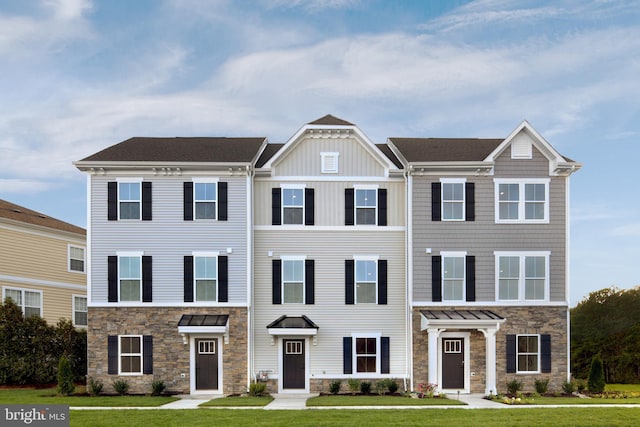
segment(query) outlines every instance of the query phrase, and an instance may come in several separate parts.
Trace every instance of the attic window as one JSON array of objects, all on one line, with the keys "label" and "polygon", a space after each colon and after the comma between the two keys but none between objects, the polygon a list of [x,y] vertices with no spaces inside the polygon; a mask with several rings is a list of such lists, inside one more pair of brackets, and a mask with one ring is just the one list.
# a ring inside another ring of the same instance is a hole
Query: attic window
[{"label": "attic window", "polygon": [[339,152],[321,152],[321,161],[322,173],[338,173],[338,162]]}]

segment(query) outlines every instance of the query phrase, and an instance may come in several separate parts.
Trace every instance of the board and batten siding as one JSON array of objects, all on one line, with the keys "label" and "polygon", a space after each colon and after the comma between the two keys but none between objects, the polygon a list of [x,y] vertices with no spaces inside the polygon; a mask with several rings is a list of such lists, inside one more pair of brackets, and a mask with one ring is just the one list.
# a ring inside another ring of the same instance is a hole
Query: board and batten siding
[{"label": "board and batten siding", "polygon": [[[256,230],[254,259],[255,271],[254,319],[253,324],[255,347],[255,370],[270,370],[278,375],[278,349],[272,343],[272,337],[268,334],[266,326],[283,315],[306,315],[319,327],[315,346],[310,339],[309,354],[311,378],[334,378],[343,376],[342,365],[343,355],[342,338],[353,333],[379,333],[390,338],[391,350],[390,364],[391,375],[404,376],[406,367],[406,290],[404,248],[404,231],[360,230],[331,231],[313,230],[311,226],[303,230],[282,231],[276,226],[268,230]],[[315,261],[315,304],[272,304],[272,261],[284,255],[302,255]],[[388,263],[387,285],[388,301],[387,305],[371,304],[345,304],[345,260],[352,259],[354,255],[376,255]]]},{"label": "board and batten siding", "polygon": [[152,182],[152,208],[153,216],[151,221],[129,220],[107,221],[107,182],[116,180],[117,176],[91,176],[91,206],[92,272],[91,303],[107,303],[107,257],[119,251],[142,251],[153,258],[153,302],[144,304],[167,303],[183,304],[184,256],[191,255],[193,251],[212,251],[228,257],[228,280],[229,304],[247,305],[247,176],[221,176],[220,180],[228,183],[228,221],[206,220],[185,221],[183,215],[183,183],[193,181],[190,175],[174,176],[159,176],[141,174],[144,180]]},{"label": "board and batten siding", "polygon": [[[549,302],[563,302],[567,301],[566,284],[566,188],[568,177],[549,177],[549,161],[534,147],[532,160],[511,160],[509,148],[497,159],[494,176],[466,176],[467,182],[475,182],[475,221],[461,222],[431,221],[431,182],[440,182],[437,176],[413,176],[413,246],[412,250],[413,264],[413,302],[431,302],[431,257],[443,251],[466,251],[476,257],[476,302],[496,302],[495,251],[550,251],[550,289]],[[495,224],[495,178],[550,178],[549,195],[549,224]],[[426,248],[431,248],[432,254],[426,253]]]}]

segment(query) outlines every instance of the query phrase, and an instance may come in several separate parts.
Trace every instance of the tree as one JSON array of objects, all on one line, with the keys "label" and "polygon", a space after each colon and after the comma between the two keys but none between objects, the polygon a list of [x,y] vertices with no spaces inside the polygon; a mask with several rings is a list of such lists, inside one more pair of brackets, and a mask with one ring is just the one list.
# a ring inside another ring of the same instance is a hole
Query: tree
[{"label": "tree", "polygon": [[588,382],[588,388],[590,393],[603,393],[605,386],[605,382],[602,361],[598,355],[593,360],[591,366]]},{"label": "tree", "polygon": [[58,364],[57,381],[57,392],[64,396],[68,396],[74,393],[75,390],[74,377],[69,360],[65,356],[61,356]]}]

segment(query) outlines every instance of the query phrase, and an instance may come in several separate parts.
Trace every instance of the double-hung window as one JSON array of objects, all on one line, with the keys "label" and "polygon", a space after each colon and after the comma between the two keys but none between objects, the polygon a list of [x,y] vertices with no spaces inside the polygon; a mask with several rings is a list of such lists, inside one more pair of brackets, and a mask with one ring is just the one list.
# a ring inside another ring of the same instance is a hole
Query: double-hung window
[{"label": "double-hung window", "polygon": [[138,336],[119,336],[119,370],[120,374],[142,374],[142,360],[143,356],[142,349],[142,336],[136,335]]},{"label": "double-hung window", "polygon": [[376,225],[377,209],[377,189],[355,188],[355,225]]},{"label": "double-hung window", "polygon": [[216,256],[194,256],[194,275],[195,297],[196,301],[217,301],[217,283],[218,271],[217,273],[218,260]]},{"label": "double-hung window", "polygon": [[540,335],[517,335],[516,353],[517,369],[516,367],[518,373],[535,373],[540,372]]},{"label": "double-hung window", "polygon": [[466,281],[465,276],[465,267],[466,253],[442,253],[442,301],[465,301],[465,285]]},{"label": "double-hung window", "polygon": [[304,303],[304,291],[305,263],[304,259],[286,259],[282,259],[282,289],[283,303]]},{"label": "double-hung window", "polygon": [[497,294],[499,300],[524,300],[528,301],[537,300],[547,300],[549,292],[549,260],[550,252],[495,252],[496,258],[496,272]]},{"label": "double-hung window", "polygon": [[216,219],[217,205],[217,182],[200,182],[196,181],[193,186],[194,188],[194,207],[195,219]]},{"label": "double-hung window", "polygon": [[300,187],[298,188],[282,188],[282,214],[283,224],[304,224],[304,188]]},{"label": "double-hung window", "polygon": [[465,179],[441,179],[442,197],[441,203],[442,221],[465,221]]},{"label": "double-hung window", "polygon": [[118,197],[119,219],[140,219],[141,217],[142,204],[141,195],[141,182],[124,182],[118,181]]},{"label": "double-hung window", "polygon": [[68,250],[69,259],[68,270],[71,272],[78,272],[85,273],[85,250],[83,247],[73,246],[69,245]]},{"label": "double-hung window", "polygon": [[73,324],[76,326],[87,326],[87,297],[74,295],[73,298]]},{"label": "double-hung window", "polygon": [[279,259],[274,259],[272,263],[272,304],[314,304],[315,296],[314,274],[315,266],[314,260],[306,259],[306,255],[284,255]]},{"label": "double-hung window", "polygon": [[387,226],[387,189],[380,188],[376,185],[357,185],[352,188],[345,188],[345,225],[349,226],[358,225],[368,225]]},{"label": "double-hung window", "polygon": [[378,343],[377,345],[378,338],[374,337],[355,337],[355,349],[356,371],[358,373],[373,373],[377,372],[378,348]]},{"label": "double-hung window", "polygon": [[519,180],[503,179],[495,179],[495,201],[496,205],[495,220],[498,223],[549,223],[549,179],[523,179]]},{"label": "double-hung window", "polygon": [[32,316],[38,316],[42,317],[42,291],[28,290],[27,289],[11,288],[5,287],[3,290],[3,301],[7,298],[11,298],[16,305],[20,307],[25,318]]},{"label": "double-hung window", "polygon": [[377,272],[377,261],[364,259],[361,260],[355,259],[355,301],[357,304],[364,303],[371,303],[375,304],[377,301],[377,285],[378,281]]},{"label": "double-hung window", "polygon": [[141,301],[142,289],[142,255],[122,255],[118,257],[118,277],[120,301]]}]

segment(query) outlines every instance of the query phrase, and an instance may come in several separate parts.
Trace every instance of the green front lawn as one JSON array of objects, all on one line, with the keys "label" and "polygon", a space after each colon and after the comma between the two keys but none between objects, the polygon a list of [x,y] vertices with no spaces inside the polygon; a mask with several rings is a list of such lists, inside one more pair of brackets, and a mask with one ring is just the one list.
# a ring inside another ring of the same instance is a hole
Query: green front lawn
[{"label": "green front lawn", "polygon": [[213,399],[198,406],[201,407],[255,407],[264,406],[273,401],[273,397],[269,396],[230,396],[221,398]]},{"label": "green front lawn", "polygon": [[522,405],[590,405],[613,404],[640,404],[640,398],[603,398],[597,397],[587,398],[567,397],[563,396],[559,397],[548,397],[525,397],[515,401],[509,398],[501,399],[495,399],[493,400],[499,403]]},{"label": "green front lawn", "polygon": [[342,426],[346,425],[371,427],[400,425],[404,426],[430,426],[453,425],[457,427],[474,426],[489,426],[494,427],[543,425],[548,426],[621,426],[638,425],[640,421],[640,408],[611,408],[522,408],[517,410],[501,409],[427,409],[357,410],[335,409],[294,411],[278,410],[223,410],[219,409],[195,410],[131,410],[71,411],[70,426],[77,427],[91,426],[96,427],[135,425],[171,427],[194,426],[282,426],[289,427],[293,425],[297,427],[314,426]]},{"label": "green front lawn", "polygon": [[178,400],[176,397],[164,396],[85,396],[57,396],[55,388],[42,389],[26,388],[11,388],[7,389],[0,389],[0,403],[5,404],[64,404],[74,407],[151,407],[160,406]]},{"label": "green front lawn", "polygon": [[358,395],[354,396],[348,395],[328,395],[311,398],[307,400],[307,406],[408,406],[451,405],[466,405],[458,400],[448,399],[444,397],[434,398],[415,399],[405,396],[388,396],[370,395],[366,396]]},{"label": "green front lawn", "polygon": [[605,391],[610,392],[636,392],[640,393],[640,384],[606,384],[605,387]]}]

